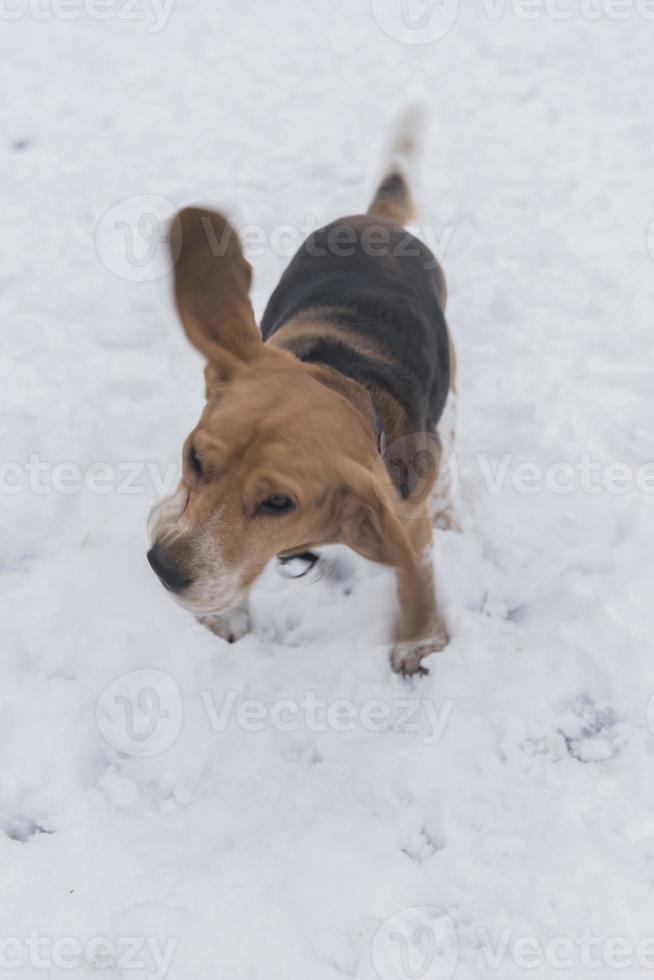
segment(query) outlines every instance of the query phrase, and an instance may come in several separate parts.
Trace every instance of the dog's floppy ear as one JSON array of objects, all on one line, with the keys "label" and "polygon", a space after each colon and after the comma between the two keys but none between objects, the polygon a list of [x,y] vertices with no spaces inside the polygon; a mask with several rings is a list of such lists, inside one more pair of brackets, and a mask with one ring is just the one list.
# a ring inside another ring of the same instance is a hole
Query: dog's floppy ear
[{"label": "dog's floppy ear", "polygon": [[224,379],[232,375],[240,363],[250,360],[259,352],[262,343],[249,298],[251,268],[244,256],[236,231],[222,215],[206,209],[190,207],[179,212],[171,222],[169,244],[174,262],[174,287],[176,303],[184,329],[190,342],[206,356],[212,368]]},{"label": "dog's floppy ear", "polygon": [[371,472],[360,464],[348,462],[342,473],[345,481],[340,512],[340,533],[341,541],[366,558],[395,568],[408,564],[415,564],[417,559],[409,537],[392,509],[391,491],[378,486]]}]

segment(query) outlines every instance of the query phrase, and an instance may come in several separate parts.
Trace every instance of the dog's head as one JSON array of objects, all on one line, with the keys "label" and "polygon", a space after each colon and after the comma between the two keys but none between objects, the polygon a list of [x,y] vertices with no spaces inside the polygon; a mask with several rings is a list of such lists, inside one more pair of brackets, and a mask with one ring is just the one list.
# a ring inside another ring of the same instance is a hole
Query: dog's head
[{"label": "dog's head", "polygon": [[221,215],[192,207],[181,212],[172,223],[170,243],[175,259],[175,298],[182,324],[190,342],[206,356],[206,407],[184,444],[182,478],[176,493],[155,507],[148,522],[152,547],[148,557],[157,575],[185,607],[199,616],[223,612],[243,598],[252,582],[275,555],[299,553],[326,543],[343,543],[374,561],[397,566],[414,559],[410,542],[391,505],[392,485],[379,475],[373,417],[366,392],[327,368],[302,363],[285,351],[263,344],[249,299],[251,270],[242,253],[236,232]]}]

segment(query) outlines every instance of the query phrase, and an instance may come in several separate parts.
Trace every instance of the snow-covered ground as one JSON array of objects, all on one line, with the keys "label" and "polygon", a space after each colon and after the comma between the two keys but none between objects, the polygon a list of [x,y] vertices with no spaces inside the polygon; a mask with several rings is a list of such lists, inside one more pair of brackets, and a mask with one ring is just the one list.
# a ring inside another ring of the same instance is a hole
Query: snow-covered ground
[{"label": "snow-covered ground", "polygon": [[[654,975],[654,496],[653,311],[654,134],[652,120],[654,13],[645,1],[560,0],[559,5],[471,0],[416,9],[397,0],[251,0],[249,4],[191,1],[42,3],[4,3],[0,14],[2,234],[0,276],[2,427],[2,649],[0,706],[0,976],[194,980],[457,980]],[[390,673],[384,642],[393,599],[387,573],[358,561],[340,582],[286,582],[271,568],[255,591],[255,633],[231,648],[170,602],[145,563],[147,511],[201,406],[201,364],[177,326],[154,215],[196,200],[226,208],[251,237],[256,309],[260,313],[300,229],[365,206],[396,108],[416,96],[426,99],[430,120],[418,193],[424,234],[441,243],[450,291],[449,318],[460,362],[457,508],[464,532],[439,535],[436,559],[441,599],[453,640],[426,677],[406,682]]]}]

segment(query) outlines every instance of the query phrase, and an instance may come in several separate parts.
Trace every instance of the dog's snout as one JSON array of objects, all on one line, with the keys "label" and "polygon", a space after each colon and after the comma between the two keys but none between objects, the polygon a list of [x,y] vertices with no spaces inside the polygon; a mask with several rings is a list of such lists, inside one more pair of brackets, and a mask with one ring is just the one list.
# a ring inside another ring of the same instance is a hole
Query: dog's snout
[{"label": "dog's snout", "polygon": [[147,559],[151,567],[164,586],[170,591],[177,593],[183,590],[191,584],[191,580],[179,563],[161,544],[155,544],[147,554]]}]

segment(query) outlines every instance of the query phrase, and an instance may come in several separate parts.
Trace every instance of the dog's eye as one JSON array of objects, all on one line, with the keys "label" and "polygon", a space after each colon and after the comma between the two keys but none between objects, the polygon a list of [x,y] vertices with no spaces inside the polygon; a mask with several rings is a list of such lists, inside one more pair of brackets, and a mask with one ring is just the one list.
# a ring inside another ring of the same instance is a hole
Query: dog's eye
[{"label": "dog's eye", "polygon": [[188,457],[190,466],[193,472],[197,477],[201,477],[203,472],[202,462],[192,444],[189,448]]},{"label": "dog's eye", "polygon": [[262,515],[280,516],[288,513],[295,509],[295,504],[292,499],[286,496],[278,495],[273,495],[260,502],[256,508],[255,515]]}]

